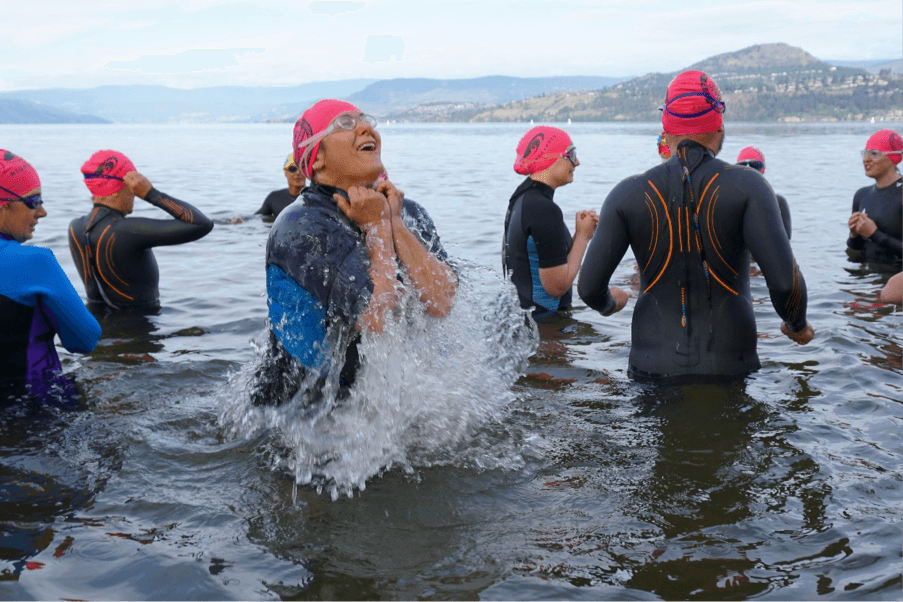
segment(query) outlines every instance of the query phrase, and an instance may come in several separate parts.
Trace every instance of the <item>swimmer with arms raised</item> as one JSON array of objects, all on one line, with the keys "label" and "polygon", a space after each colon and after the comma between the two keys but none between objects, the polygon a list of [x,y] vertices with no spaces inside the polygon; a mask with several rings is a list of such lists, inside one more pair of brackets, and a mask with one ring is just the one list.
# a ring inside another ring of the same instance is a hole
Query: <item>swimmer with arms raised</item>
[{"label": "swimmer with arms raised", "polygon": [[[277,217],[267,243],[267,285],[272,353],[287,354],[305,370],[325,377],[327,349],[327,331],[340,327],[349,331],[340,372],[340,386],[347,387],[353,383],[359,363],[357,348],[360,332],[381,333],[399,301],[399,286],[411,287],[426,314],[441,319],[451,311],[458,283],[431,219],[421,206],[409,200],[388,180],[379,181],[384,170],[381,159],[381,138],[374,119],[346,101],[327,99],[310,106],[298,121],[294,131],[295,162],[311,181],[298,199]],[[275,387],[281,393],[265,392],[255,397],[255,404],[278,404],[294,393],[290,388]]]},{"label": "swimmer with arms raised", "polygon": [[[93,211],[70,222],[68,237],[71,254],[85,287],[90,302],[118,309],[129,307],[159,307],[159,270],[152,248],[158,246],[177,245],[200,239],[211,231],[214,223],[196,208],[155,189],[147,178],[138,172],[128,157],[116,151],[103,150],[95,153],[82,167],[85,183],[92,194]],[[126,216],[132,213],[136,196],[169,214],[173,219],[165,220]]]},{"label": "swimmer with arms raised", "polygon": [[755,254],[764,275],[775,310],[782,319],[781,332],[799,344],[807,344],[815,334],[806,320],[807,291],[784,231],[774,193],[759,172],[730,165],[715,158],[723,143],[723,102],[717,86],[704,72],[688,71],[679,75],[668,88],[662,120],[668,145],[677,157],[619,183],[604,201],[598,227],[588,249],[578,286],[579,295],[589,306],[607,315],[622,309],[628,298],[618,287],[609,287],[610,279],[629,246],[639,263],[641,286],[633,317],[629,372],[635,378],[657,381],[692,380],[708,377],[738,377],[761,367],[756,350],[757,330],[749,286],[750,250]]},{"label": "swimmer with arms raised", "polygon": [[71,352],[88,353],[94,349],[102,332],[98,322],[88,311],[50,249],[22,245],[31,238],[38,221],[47,215],[43,203],[40,179],[33,167],[21,158],[6,150],[0,150],[0,399],[30,393],[37,396],[44,396],[52,391],[72,393],[71,383],[61,375],[61,366],[54,344],[54,337],[58,334],[64,347]]}]

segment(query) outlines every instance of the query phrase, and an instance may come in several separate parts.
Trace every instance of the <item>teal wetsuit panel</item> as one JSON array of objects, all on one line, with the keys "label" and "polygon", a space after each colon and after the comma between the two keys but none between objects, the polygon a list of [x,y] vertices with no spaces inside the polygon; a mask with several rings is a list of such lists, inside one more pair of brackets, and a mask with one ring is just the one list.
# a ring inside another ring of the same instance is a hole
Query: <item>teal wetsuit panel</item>
[{"label": "teal wetsuit panel", "polygon": [[299,285],[295,280],[279,267],[271,264],[267,268],[267,288],[269,296],[269,317],[274,333],[288,352],[307,368],[319,371],[325,367],[324,346],[326,334],[325,308],[311,293]]},{"label": "teal wetsuit panel", "polygon": [[555,312],[559,309],[560,298],[552,297],[543,287],[539,275],[539,258],[537,248],[533,237],[529,236],[527,240],[527,251],[532,282],[532,302],[551,312]]}]

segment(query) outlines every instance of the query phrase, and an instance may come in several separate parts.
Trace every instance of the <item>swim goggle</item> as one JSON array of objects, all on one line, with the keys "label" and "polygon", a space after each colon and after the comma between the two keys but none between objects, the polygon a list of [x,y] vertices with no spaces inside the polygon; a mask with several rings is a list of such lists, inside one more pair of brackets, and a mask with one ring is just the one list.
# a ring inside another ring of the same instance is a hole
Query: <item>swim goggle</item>
[{"label": "swim goggle", "polygon": [[737,165],[747,166],[761,172],[765,166],[764,162],[756,160],[745,160],[737,163]]},{"label": "swim goggle", "polygon": [[328,135],[336,131],[342,130],[347,131],[353,130],[358,122],[364,123],[372,129],[376,129],[378,123],[376,119],[368,114],[362,113],[356,116],[349,113],[344,113],[335,118],[331,124],[322,131],[306,139],[299,144],[297,148],[305,148],[299,162],[301,167],[305,165],[312,149],[316,144]]},{"label": "swim goggle", "polygon": [[880,151],[872,149],[866,149],[861,151],[861,156],[863,159],[868,158],[875,160],[879,160],[882,156],[887,156],[887,153]]},{"label": "swim goggle", "polygon": [[572,146],[572,148],[562,153],[561,152],[561,156],[568,159],[572,164],[572,165],[576,166],[578,159],[577,160],[576,148]]},{"label": "swim goggle", "polygon": [[83,173],[84,179],[103,179],[116,180],[124,183],[124,178],[111,175],[103,174]]},{"label": "swim goggle", "polygon": [[[725,103],[721,100],[713,96],[706,92],[690,92],[677,95],[666,103],[665,107],[659,108],[660,111],[666,112],[673,116],[684,119],[689,119],[699,117],[713,111],[724,114],[725,110]],[[694,113],[677,113],[670,110],[668,106],[679,99],[693,96],[700,96],[704,97],[710,106],[706,109],[702,111]]]},{"label": "swim goggle", "polygon": [[0,203],[16,202],[16,201],[24,203],[28,208],[34,210],[41,206],[43,202],[41,194],[39,194],[27,197],[22,197],[14,192],[4,187],[0,186],[0,190],[15,196],[17,198],[11,199],[0,199]]}]

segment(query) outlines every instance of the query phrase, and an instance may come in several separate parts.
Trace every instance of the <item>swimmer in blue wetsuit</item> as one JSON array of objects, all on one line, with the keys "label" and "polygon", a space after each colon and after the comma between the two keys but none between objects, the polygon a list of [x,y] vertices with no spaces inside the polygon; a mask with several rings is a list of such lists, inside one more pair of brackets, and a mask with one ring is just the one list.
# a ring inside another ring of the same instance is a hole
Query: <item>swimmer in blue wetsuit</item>
[{"label": "swimmer in blue wetsuit", "polygon": [[[124,154],[114,151],[98,151],[82,167],[86,185],[93,194],[91,213],[71,221],[68,233],[70,252],[83,282],[90,302],[116,309],[131,307],[159,307],[159,271],[152,247],[176,245],[200,239],[211,231],[214,223],[196,208],[155,189],[147,178],[137,172],[131,161]],[[175,219],[162,220],[136,217],[126,218],[133,210],[135,195],[166,212]]]},{"label": "swimmer in blue wetsuit", "polygon": [[755,254],[768,286],[772,304],[782,320],[781,332],[799,344],[807,344],[815,334],[806,320],[807,290],[786,237],[773,235],[783,227],[773,191],[758,172],[728,164],[715,158],[723,141],[723,102],[716,84],[704,73],[692,70],[679,75],[669,86],[662,120],[673,155],[669,161],[619,183],[604,202],[599,225],[587,251],[578,287],[581,299],[606,316],[625,307],[627,295],[616,287],[609,288],[609,280],[629,246],[639,263],[641,283],[632,323],[632,343],[629,362],[630,374],[636,379],[659,381],[741,376],[761,367],[756,350],[757,332],[749,285],[750,250]]},{"label": "swimmer in blue wetsuit", "polygon": [[[311,181],[298,200],[282,212],[275,221],[267,245],[267,285],[272,356],[271,371],[260,377],[262,385],[252,400],[258,405],[283,403],[294,394],[299,380],[287,374],[311,373],[325,379],[331,369],[337,372],[341,387],[352,385],[359,363],[357,344],[361,330],[380,334],[399,301],[397,286],[407,286],[416,292],[425,313],[441,319],[452,309],[458,282],[434,226],[424,208],[409,200],[388,180],[379,181],[384,170],[381,160],[381,139],[374,120],[349,103],[337,100],[323,100],[308,108],[296,124],[294,138],[295,162]],[[347,337],[330,337],[335,331],[344,331]],[[341,356],[337,365],[329,363],[334,354]]]},{"label": "swimmer in blue wetsuit", "polygon": [[892,130],[882,130],[870,136],[862,153],[862,160],[866,175],[875,180],[875,184],[858,190],[854,196],[852,211],[848,224],[850,233],[846,243],[852,259],[886,266],[894,271],[899,271],[903,265],[903,196],[903,179],[897,167],[903,157],[903,138]]},{"label": "swimmer in blue wetsuit", "polygon": [[36,171],[25,161],[7,150],[0,150],[0,401],[29,393],[38,397],[44,397],[54,392],[69,396],[73,392],[72,383],[61,374],[61,367],[53,340],[58,334],[64,347],[71,352],[88,353],[95,348],[101,333],[99,324],[87,310],[51,251],[47,249],[22,245],[31,237],[39,219],[47,215],[43,205],[41,184]]},{"label": "swimmer in blue wetsuit", "polygon": [[599,221],[595,211],[581,211],[576,214],[575,235],[572,239],[563,218],[562,210],[552,199],[556,189],[573,181],[575,169],[580,163],[569,135],[561,129],[547,126],[537,126],[526,133],[518,144],[514,170],[519,174],[528,176],[518,187],[510,198],[504,224],[503,245],[503,272],[510,277],[517,290],[521,308],[531,310],[534,318],[549,318],[571,307],[572,286],[579,270],[585,249]]}]

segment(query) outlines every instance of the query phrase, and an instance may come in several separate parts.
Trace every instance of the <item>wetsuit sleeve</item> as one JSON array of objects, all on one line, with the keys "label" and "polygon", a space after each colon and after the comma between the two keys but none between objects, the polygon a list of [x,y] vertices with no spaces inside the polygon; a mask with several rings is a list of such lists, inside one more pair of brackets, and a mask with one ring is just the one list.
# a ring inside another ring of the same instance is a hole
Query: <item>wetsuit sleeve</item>
[{"label": "wetsuit sleeve", "polygon": [[792,222],[788,202],[782,195],[776,195],[783,224],[788,240],[791,240],[792,228]]},{"label": "wetsuit sleeve", "polygon": [[632,185],[625,181],[614,188],[607,197],[601,209],[599,223],[592,239],[589,244],[580,272],[578,287],[578,295],[588,306],[604,315],[609,315],[616,309],[616,303],[609,290],[610,279],[629,247],[629,234],[626,223],[619,208],[622,198],[629,194]]},{"label": "wetsuit sleeve", "polygon": [[431,218],[424,208],[416,202],[405,199],[403,204],[404,212],[403,220],[408,228],[416,234],[426,249],[444,263],[448,264],[448,256],[442,244],[437,230]]},{"label": "wetsuit sleeve", "polygon": [[117,243],[130,245],[136,248],[143,248],[182,244],[200,239],[213,229],[213,221],[189,203],[184,202],[151,188],[144,200],[168,213],[175,220],[163,220],[135,217],[122,220],[117,230]]},{"label": "wetsuit sleeve", "polygon": [[529,190],[528,197],[524,199],[524,206],[522,218],[522,223],[532,237],[536,246],[539,268],[549,268],[567,264],[571,241],[562,234],[567,230],[560,207],[553,203],[543,203],[529,202]]},{"label": "wetsuit sleeve", "polygon": [[275,215],[275,212],[272,207],[274,198],[278,192],[274,191],[269,193],[261,206],[255,213],[255,215]]},{"label": "wetsuit sleeve", "polygon": [[795,261],[789,241],[786,237],[774,236],[773,233],[781,230],[783,226],[774,193],[760,177],[761,185],[754,179],[746,184],[749,195],[743,223],[743,236],[751,253],[756,259],[764,275],[774,309],[795,333],[806,327],[807,294],[806,283]]},{"label": "wetsuit sleeve", "polygon": [[71,352],[88,353],[94,349],[101,335],[101,329],[97,321],[84,305],[81,299],[51,252],[36,254],[34,269],[31,274],[36,280],[34,284],[34,293],[40,297],[46,310],[46,314],[59,334],[63,346]]},{"label": "wetsuit sleeve", "polygon": [[868,240],[894,252],[898,256],[903,255],[903,244],[901,244],[901,239],[895,237],[877,228],[876,230],[868,239]]}]

